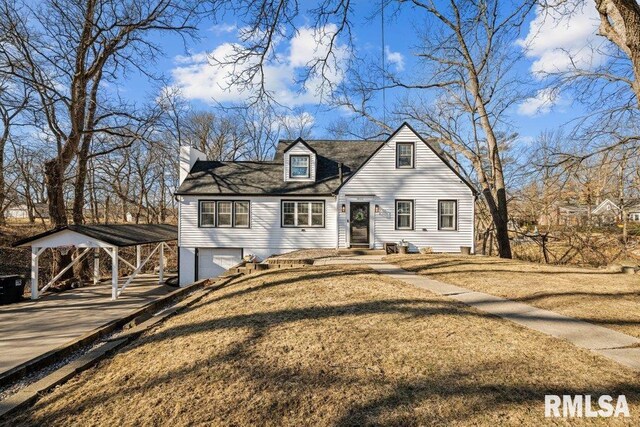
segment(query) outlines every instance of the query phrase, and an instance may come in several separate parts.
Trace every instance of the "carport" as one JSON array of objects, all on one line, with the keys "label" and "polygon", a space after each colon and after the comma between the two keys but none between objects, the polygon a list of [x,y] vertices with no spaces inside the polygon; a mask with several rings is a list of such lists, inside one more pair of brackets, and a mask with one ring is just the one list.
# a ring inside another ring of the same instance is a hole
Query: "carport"
[{"label": "carport", "polygon": [[[58,228],[15,242],[13,246],[20,247],[31,247],[31,299],[37,299],[40,293],[45,291],[61,277],[67,271],[93,251],[94,264],[93,277],[94,284],[98,283],[100,275],[100,265],[99,254],[102,249],[107,253],[111,260],[111,270],[112,300],[117,299],[149,261],[155,253],[159,251],[159,283],[163,283],[165,262],[164,249],[173,250],[166,242],[177,240],[177,226],[165,224],[103,224],[101,225],[70,225]],[[58,249],[64,254],[75,248],[80,249],[78,256],[49,281],[42,289],[38,289],[39,265],[39,258],[46,249]],[[136,246],[136,258],[135,265],[122,258],[119,254],[119,248]],[[119,276],[118,271],[120,261],[133,271],[123,284],[119,286]],[[142,245],[153,245],[153,249],[143,261],[141,254]]]}]

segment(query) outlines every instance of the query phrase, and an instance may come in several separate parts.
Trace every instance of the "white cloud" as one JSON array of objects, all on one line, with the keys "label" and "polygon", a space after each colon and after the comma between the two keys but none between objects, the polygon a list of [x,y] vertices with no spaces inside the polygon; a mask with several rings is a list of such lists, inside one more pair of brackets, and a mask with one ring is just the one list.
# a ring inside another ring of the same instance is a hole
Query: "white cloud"
[{"label": "white cloud", "polygon": [[518,105],[518,115],[531,117],[542,116],[549,113],[553,110],[558,108],[562,109],[571,104],[570,99],[568,99],[556,90],[548,88],[538,90],[534,96],[526,99]]},{"label": "white cloud", "polygon": [[237,30],[238,28],[236,24],[233,24],[222,23],[214,25],[209,29],[216,35],[221,35],[227,33],[231,33]]},{"label": "white cloud", "polygon": [[537,91],[536,95],[527,99],[518,105],[518,114],[525,116],[532,117],[547,114],[557,105],[567,105],[567,100],[562,97],[557,90],[546,88]]},{"label": "white cloud", "polygon": [[[331,23],[319,31],[308,28],[301,28],[290,40],[281,40],[275,48],[275,58],[264,66],[264,77],[266,89],[271,92],[276,100],[282,104],[291,107],[322,102],[323,79],[319,76],[313,76],[306,82],[305,87],[300,87],[296,82],[296,77],[304,68],[315,60],[326,57],[331,36],[338,28]],[[186,56],[179,56],[174,59],[177,65],[172,71],[174,85],[179,88],[184,98],[201,100],[205,102],[235,102],[245,100],[251,96],[251,92],[244,88],[232,85],[232,76],[240,72],[241,65],[237,65],[235,69],[232,65],[220,65],[210,59],[215,58],[222,63],[233,54],[235,45],[231,43],[225,43],[208,52],[199,52]],[[334,85],[340,83],[344,78],[344,63],[350,54],[346,45],[334,45],[335,62],[330,59],[325,75]]]},{"label": "white cloud", "polygon": [[281,123],[285,128],[290,129],[299,129],[299,130],[312,128],[315,122],[315,117],[310,113],[305,111],[298,114],[292,114],[281,117]]},{"label": "white cloud", "polygon": [[538,78],[544,77],[544,73],[567,71],[572,65],[571,60],[577,67],[589,69],[600,65],[606,61],[606,56],[603,52],[604,40],[596,34],[599,23],[599,19],[594,3],[590,1],[582,6],[570,11],[561,5],[554,8],[546,9],[539,6],[536,10],[536,15],[530,24],[529,31],[525,38],[517,41],[517,45],[526,50],[526,56],[533,60],[531,71]]},{"label": "white cloud", "polygon": [[389,47],[385,45],[385,55],[388,63],[394,65],[397,72],[402,72],[404,69],[404,56],[399,52],[395,52],[391,51]]}]

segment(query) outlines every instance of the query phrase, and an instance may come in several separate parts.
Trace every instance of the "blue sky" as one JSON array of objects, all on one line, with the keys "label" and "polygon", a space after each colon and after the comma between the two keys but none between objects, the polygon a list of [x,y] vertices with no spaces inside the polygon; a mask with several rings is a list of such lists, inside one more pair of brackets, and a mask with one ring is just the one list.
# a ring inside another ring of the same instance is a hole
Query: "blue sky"
[{"label": "blue sky", "polygon": [[[512,108],[509,117],[523,142],[533,139],[543,130],[555,128],[583,113],[582,107],[573,102],[569,94],[543,90],[544,82],[537,72],[564,68],[567,62],[566,50],[587,66],[598,63],[601,57],[595,57],[587,47],[599,42],[595,34],[598,18],[590,1],[585,9],[568,18],[546,17],[538,10],[533,12],[523,29],[522,40],[512,47],[519,51],[528,47],[526,57],[517,65],[517,71],[530,80],[534,88],[539,88],[535,96]],[[210,64],[209,55],[224,55],[230,44],[237,41],[238,29],[243,24],[228,15],[226,20],[216,25],[205,20],[199,27],[201,41],[190,45],[186,51],[180,39],[164,36],[156,42],[164,48],[166,55],[152,66],[168,77],[171,84],[181,88],[184,96],[198,109],[208,109],[215,101],[225,102],[235,100],[245,95],[224,90],[216,83],[223,78],[223,72]],[[302,17],[299,23],[300,31],[278,45],[279,62],[270,65],[268,77],[279,101],[297,109],[296,114],[303,110],[314,116],[314,136],[323,136],[325,125],[347,112],[340,110],[328,111],[311,91],[301,92],[290,81],[305,61],[305,56],[313,55],[313,49],[322,49],[314,44],[314,37]],[[416,37],[419,25],[404,8],[402,13],[394,18],[388,17],[385,24],[385,48],[387,65],[391,70],[409,75],[419,67],[414,54],[416,44],[420,42]],[[366,18],[372,10],[361,4],[357,10],[357,19],[353,28],[355,47],[359,54],[365,53],[379,57],[382,48],[380,18],[370,21]],[[143,76],[130,76],[120,87],[131,98],[152,96],[154,88]],[[393,104],[395,93],[391,90],[387,94],[387,107]]]}]

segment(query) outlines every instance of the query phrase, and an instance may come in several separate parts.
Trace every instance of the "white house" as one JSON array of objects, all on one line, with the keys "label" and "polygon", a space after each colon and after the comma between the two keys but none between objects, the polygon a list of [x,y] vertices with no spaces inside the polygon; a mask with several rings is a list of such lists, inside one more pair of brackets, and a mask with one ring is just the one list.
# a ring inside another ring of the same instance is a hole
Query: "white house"
[{"label": "white house", "polygon": [[180,284],[186,284],[201,278],[214,277],[241,260],[244,255],[253,254],[262,259],[272,255],[304,248],[383,248],[384,243],[405,240],[411,252],[427,246],[438,252],[459,252],[461,246],[474,247],[474,188],[452,168],[430,144],[405,123],[385,141],[342,141],[310,140],[280,141],[273,160],[264,162],[245,161],[229,162],[207,161],[202,153],[190,147],[182,147],[180,157],[180,185],[176,195],[179,205],[179,248]]}]

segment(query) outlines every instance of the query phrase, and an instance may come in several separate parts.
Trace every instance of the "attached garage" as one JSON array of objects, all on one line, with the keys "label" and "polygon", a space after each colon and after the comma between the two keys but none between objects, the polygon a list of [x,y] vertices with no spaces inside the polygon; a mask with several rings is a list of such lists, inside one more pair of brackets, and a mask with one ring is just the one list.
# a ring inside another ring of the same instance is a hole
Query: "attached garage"
[{"label": "attached garage", "polygon": [[243,249],[239,248],[199,248],[197,251],[197,267],[196,280],[216,277],[220,275],[230,268],[241,262],[243,257]]}]

